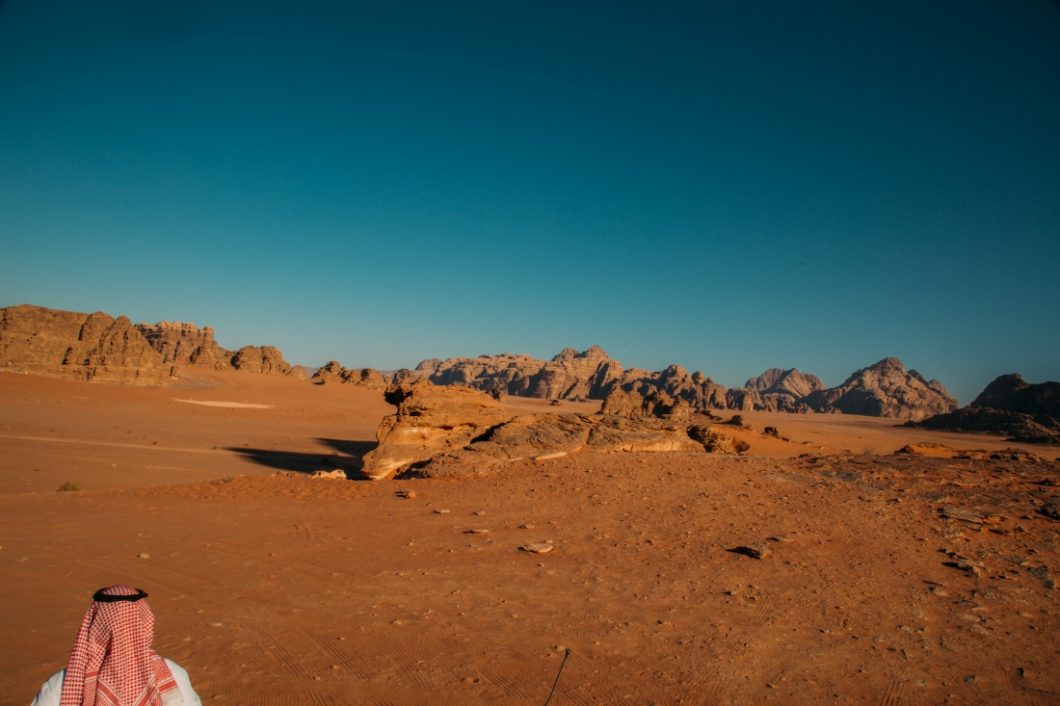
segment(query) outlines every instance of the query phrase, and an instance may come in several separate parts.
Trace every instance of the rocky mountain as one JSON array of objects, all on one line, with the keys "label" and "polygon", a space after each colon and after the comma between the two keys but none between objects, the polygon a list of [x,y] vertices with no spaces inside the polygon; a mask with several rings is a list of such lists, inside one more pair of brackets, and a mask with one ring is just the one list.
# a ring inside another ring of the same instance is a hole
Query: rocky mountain
[{"label": "rocky mountain", "polygon": [[0,308],[0,366],[2,370],[71,377],[82,380],[144,385],[161,385],[172,381],[174,369],[148,342],[125,316],[114,318],[102,312],[89,314],[56,310],[27,305]]},{"label": "rocky mountain", "polygon": [[927,381],[915,370],[906,370],[901,361],[895,358],[886,358],[873,365],[856,371],[841,386],[815,391],[802,400],[816,411],[911,419],[916,420],[957,409],[957,402],[941,383],[936,380]]},{"label": "rocky mountain", "polygon": [[928,429],[995,434],[1005,436],[1011,440],[1032,443],[1060,443],[1060,383],[1051,381],[1035,384],[1027,383],[1018,373],[1000,376],[990,383],[971,404],[963,408],[927,418],[913,425]]},{"label": "rocky mountain", "polygon": [[553,399],[603,399],[621,372],[623,367],[596,345],[582,352],[569,348],[565,349],[548,362],[521,354],[482,355],[472,358],[429,359],[421,362],[416,370],[436,385],[463,385],[484,391],[497,391],[505,394]]}]

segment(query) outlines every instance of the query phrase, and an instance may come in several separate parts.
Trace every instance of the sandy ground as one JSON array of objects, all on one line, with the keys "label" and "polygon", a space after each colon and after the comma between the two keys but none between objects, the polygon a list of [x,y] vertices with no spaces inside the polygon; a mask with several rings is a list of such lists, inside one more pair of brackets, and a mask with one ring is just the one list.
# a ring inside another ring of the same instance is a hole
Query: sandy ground
[{"label": "sandy ground", "polygon": [[[927,441],[969,448],[1011,447],[1001,440],[904,429],[884,420],[853,417],[748,414],[753,456],[736,458],[694,454],[589,454],[511,468],[485,479],[372,482],[309,480],[303,472],[338,467],[355,472],[381,416],[392,411],[377,392],[252,375],[196,373],[176,388],[129,388],[0,373],[0,649],[0,704],[26,704],[42,680],[64,664],[81,616],[97,587],[123,581],[147,589],[157,618],[157,649],[187,668],[205,704],[543,704],[569,647],[554,704],[1060,703],[1060,621],[1055,578],[1060,571],[1060,524],[1035,511],[1060,493],[1057,464],[987,463],[889,455],[905,443]],[[939,510],[956,506],[982,511],[982,523],[945,518]],[[759,543],[771,552],[759,560],[727,550]],[[538,400],[510,400],[519,411],[557,411]],[[523,544],[550,541],[555,549],[544,556],[518,551]],[[948,565],[957,555],[982,565],[978,576]],[[764,438],[756,430],[774,424],[789,443]],[[269,406],[217,407],[173,400]],[[595,404],[564,404],[562,410],[593,411]],[[1055,459],[1060,449],[1037,447],[1034,452]],[[56,492],[67,481],[82,490]]]}]

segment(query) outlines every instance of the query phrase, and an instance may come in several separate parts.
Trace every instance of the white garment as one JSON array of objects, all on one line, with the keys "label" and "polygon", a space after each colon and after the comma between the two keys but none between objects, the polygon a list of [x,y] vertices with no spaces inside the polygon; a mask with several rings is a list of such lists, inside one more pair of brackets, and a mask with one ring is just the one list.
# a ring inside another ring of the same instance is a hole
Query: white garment
[{"label": "white garment", "polygon": [[[60,702],[65,670],[64,668],[56,673],[43,684],[31,706],[60,706]],[[182,667],[169,659],[164,659],[172,674],[182,697],[184,706],[202,706],[200,698],[192,687],[188,674]]]}]

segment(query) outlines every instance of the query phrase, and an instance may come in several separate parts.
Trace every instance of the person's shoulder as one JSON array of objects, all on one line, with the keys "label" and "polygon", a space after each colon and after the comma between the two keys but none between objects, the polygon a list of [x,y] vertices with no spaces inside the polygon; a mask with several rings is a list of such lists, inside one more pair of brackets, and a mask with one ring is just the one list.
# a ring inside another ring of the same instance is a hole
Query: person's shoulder
[{"label": "person's shoulder", "polygon": [[180,665],[174,661],[168,658],[163,658],[167,666],[173,674],[175,678],[179,675],[187,679],[188,675],[187,671]]},{"label": "person's shoulder", "polygon": [[177,663],[167,658],[164,658],[165,663],[172,673],[179,690],[184,699],[185,706],[201,706],[201,702],[197,694],[191,684],[190,678],[187,671]]},{"label": "person's shoulder", "polygon": [[61,669],[50,677],[41,687],[31,706],[59,706],[61,694],[65,673],[65,669]]}]

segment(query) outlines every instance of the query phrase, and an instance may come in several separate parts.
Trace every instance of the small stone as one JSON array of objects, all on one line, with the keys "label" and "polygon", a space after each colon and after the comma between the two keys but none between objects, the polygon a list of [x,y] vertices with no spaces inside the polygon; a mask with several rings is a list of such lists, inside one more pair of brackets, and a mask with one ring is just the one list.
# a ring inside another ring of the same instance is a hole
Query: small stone
[{"label": "small stone", "polygon": [[478,516],[482,516],[486,515],[486,511],[482,510],[477,511],[473,512],[474,515]]},{"label": "small stone", "polygon": [[223,627],[224,624],[221,622],[213,622],[209,624],[211,625],[209,626],[216,628]]},{"label": "small stone", "polygon": [[757,560],[771,557],[772,550],[763,544],[760,543],[751,545],[742,545],[726,550],[730,552],[747,556]]},{"label": "small stone", "polygon": [[532,529],[536,528],[536,525],[532,523],[525,523],[518,526],[522,529]]},{"label": "small stone", "polygon": [[318,470],[310,474],[310,478],[319,479],[329,479],[346,480],[347,478],[346,473],[340,469],[333,470]]},{"label": "small stone", "polygon": [[445,514],[449,514],[451,510],[447,509],[437,508],[433,510],[434,514],[444,515]]},{"label": "small stone", "polygon": [[137,555],[138,558],[143,559],[150,559],[151,555],[150,554],[145,552],[142,552]]},{"label": "small stone", "polygon": [[484,528],[473,528],[465,530],[465,534],[488,534],[491,530]]},{"label": "small stone", "polygon": [[417,497],[416,491],[412,490],[399,490],[394,494],[398,497],[404,499],[413,499]]},{"label": "small stone", "polygon": [[532,543],[518,547],[522,551],[538,554],[543,554],[551,552],[554,548],[551,543],[541,542],[543,543]]}]

